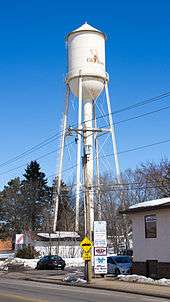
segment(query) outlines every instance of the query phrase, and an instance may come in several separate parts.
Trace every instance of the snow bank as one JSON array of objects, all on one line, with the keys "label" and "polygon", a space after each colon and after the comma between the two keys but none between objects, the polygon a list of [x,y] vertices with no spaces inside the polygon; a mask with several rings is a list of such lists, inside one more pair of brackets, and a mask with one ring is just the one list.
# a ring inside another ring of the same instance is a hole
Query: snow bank
[{"label": "snow bank", "polygon": [[66,263],[66,267],[80,267],[84,266],[84,260],[80,257],[78,258],[62,258],[64,259]]},{"label": "snow bank", "polygon": [[137,275],[133,274],[135,275],[119,275],[118,278],[120,281],[133,282],[139,283],[150,284],[157,285],[170,286],[170,279],[163,278],[158,280],[153,280],[155,279],[144,277],[146,276]]},{"label": "snow bank", "polygon": [[3,261],[0,261],[0,270],[8,270],[8,266],[12,265],[16,266],[18,265],[22,265],[26,268],[30,268],[34,269],[36,267],[37,263],[37,261],[40,259],[24,259],[18,258],[15,258],[11,259],[7,259]]},{"label": "snow bank", "polygon": [[[8,270],[8,266],[11,265],[22,265],[26,268],[36,269],[35,268],[39,259],[26,259],[18,258],[14,258],[12,259],[0,260],[0,270]],[[62,258],[64,259],[66,263],[66,267],[80,267],[84,266],[84,262],[82,258],[78,257],[80,258]]]},{"label": "snow bank", "polygon": [[0,272],[1,270],[5,271],[3,270],[8,270],[7,263],[6,265],[5,260],[2,261],[1,259],[0,264]]}]

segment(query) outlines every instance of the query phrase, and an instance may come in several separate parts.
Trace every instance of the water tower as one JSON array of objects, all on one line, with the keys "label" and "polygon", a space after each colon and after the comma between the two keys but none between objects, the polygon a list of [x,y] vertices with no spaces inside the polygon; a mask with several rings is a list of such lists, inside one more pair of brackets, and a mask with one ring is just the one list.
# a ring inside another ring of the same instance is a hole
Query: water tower
[{"label": "water tower", "polygon": [[[117,150],[114,130],[112,118],[108,86],[108,75],[105,68],[105,44],[106,38],[105,34],[86,23],[67,35],[68,63],[68,72],[66,78],[66,84],[67,90],[65,104],[65,111],[64,115],[59,168],[58,173],[58,185],[55,196],[55,208],[54,231],[56,231],[58,208],[58,197],[60,193],[60,185],[62,174],[62,167],[64,151],[64,145],[67,128],[67,119],[69,104],[70,91],[75,95],[78,101],[78,123],[76,128],[69,129],[77,134],[77,160],[76,183],[76,207],[75,230],[78,231],[79,227],[79,203],[80,205],[81,174],[83,174],[84,183],[83,187],[85,194],[85,207],[87,216],[86,217],[86,223],[87,229],[93,230],[94,212],[93,189],[93,181],[94,167],[93,154],[95,149],[96,157],[96,172],[97,184],[99,188],[99,170],[98,147],[97,134],[102,132],[111,134],[112,138],[116,169],[118,180],[120,179],[120,172],[117,154]],[[95,107],[97,99],[104,89],[105,91],[109,122],[109,128],[97,128],[96,112]],[[100,199],[98,209],[99,214],[98,219],[100,218]],[[83,142],[83,153],[81,146]],[[83,162],[81,161],[81,157],[83,158]]]}]

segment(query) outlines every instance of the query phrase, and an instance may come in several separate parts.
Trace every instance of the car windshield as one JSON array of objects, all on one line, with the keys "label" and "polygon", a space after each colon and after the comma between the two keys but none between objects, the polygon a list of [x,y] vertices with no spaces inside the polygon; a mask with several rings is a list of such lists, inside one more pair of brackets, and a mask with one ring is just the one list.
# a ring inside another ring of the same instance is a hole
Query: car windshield
[{"label": "car windshield", "polygon": [[113,258],[117,263],[131,263],[131,261],[129,257],[117,257]]},{"label": "car windshield", "polygon": [[49,259],[52,260],[60,260],[60,257],[58,256],[49,256]]}]

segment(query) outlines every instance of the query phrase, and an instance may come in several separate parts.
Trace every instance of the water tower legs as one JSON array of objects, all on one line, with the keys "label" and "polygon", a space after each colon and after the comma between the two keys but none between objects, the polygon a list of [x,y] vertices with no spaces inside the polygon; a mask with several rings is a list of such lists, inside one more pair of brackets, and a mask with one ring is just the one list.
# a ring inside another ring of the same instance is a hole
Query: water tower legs
[{"label": "water tower legs", "polygon": [[59,197],[61,186],[62,168],[63,166],[64,148],[65,139],[67,126],[67,118],[69,105],[69,101],[70,89],[68,85],[67,84],[66,92],[65,105],[65,109],[63,119],[63,124],[61,137],[61,141],[60,148],[61,148],[59,161],[59,165],[57,173],[58,179],[55,179],[56,182],[58,182],[54,184],[54,191],[53,195],[54,201],[54,219],[53,228],[53,232],[56,232],[57,223],[58,213],[58,211]]},{"label": "water tower legs", "polygon": [[113,121],[111,108],[109,92],[108,85],[108,81],[106,81],[105,84],[106,101],[107,101],[108,114],[109,118],[110,130],[112,138],[113,147],[115,163],[116,171],[116,175],[118,183],[121,184],[121,176],[119,163],[118,154],[116,138],[115,129]]}]

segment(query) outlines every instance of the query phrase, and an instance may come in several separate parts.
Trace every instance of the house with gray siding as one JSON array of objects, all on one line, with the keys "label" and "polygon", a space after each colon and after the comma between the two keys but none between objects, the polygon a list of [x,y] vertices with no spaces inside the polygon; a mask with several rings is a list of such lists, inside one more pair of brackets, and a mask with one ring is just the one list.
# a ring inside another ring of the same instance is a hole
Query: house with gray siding
[{"label": "house with gray siding", "polygon": [[166,198],[148,201],[141,203],[133,205],[123,212],[129,215],[131,219],[132,223],[133,245],[133,258],[134,262],[133,269],[133,273],[147,276],[155,278],[170,278],[170,197]]}]

